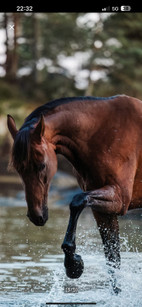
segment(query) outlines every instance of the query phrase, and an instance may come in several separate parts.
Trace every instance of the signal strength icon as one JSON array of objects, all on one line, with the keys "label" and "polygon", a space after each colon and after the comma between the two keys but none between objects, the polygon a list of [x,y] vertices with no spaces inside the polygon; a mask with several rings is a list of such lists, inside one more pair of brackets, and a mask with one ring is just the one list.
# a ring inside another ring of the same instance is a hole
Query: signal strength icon
[{"label": "signal strength icon", "polygon": [[102,12],[106,12],[110,11],[110,6],[102,8]]}]

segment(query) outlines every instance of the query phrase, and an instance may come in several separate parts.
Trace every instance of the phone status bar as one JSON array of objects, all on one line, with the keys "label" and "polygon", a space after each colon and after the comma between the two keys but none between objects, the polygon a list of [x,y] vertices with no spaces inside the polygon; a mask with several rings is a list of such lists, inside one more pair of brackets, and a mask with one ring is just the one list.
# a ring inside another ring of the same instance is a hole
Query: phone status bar
[{"label": "phone status bar", "polygon": [[130,12],[132,9],[133,8],[129,5],[124,5],[120,6],[112,6],[102,7],[102,12]]},{"label": "phone status bar", "polygon": [[129,2],[121,2],[117,5],[111,5],[108,1],[108,5],[100,3],[96,3],[92,2],[88,3],[83,2],[80,10],[80,4],[79,7],[78,7],[74,5],[67,5],[67,3],[57,2],[56,7],[56,11],[54,2],[50,2],[50,4],[45,1],[44,2],[44,3],[40,0],[40,2],[27,1],[30,3],[28,4],[14,4],[13,2],[5,3],[7,2],[2,2],[0,6],[0,12],[22,12],[20,13],[33,12],[37,13],[44,12],[58,13],[77,12],[79,13],[84,12],[82,13],[89,12],[111,13],[142,12],[142,10],[139,5],[133,2],[133,4]]}]

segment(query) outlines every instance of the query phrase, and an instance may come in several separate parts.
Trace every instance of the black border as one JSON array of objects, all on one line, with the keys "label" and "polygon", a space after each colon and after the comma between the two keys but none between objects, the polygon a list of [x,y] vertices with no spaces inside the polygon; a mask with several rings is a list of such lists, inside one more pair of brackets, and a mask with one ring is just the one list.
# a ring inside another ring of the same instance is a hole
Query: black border
[{"label": "black border", "polygon": [[[116,12],[112,10],[112,7],[118,7],[119,9],[116,13],[124,13],[124,11],[121,11],[120,7],[125,5],[131,7],[131,11],[125,11],[125,13],[142,12],[142,9],[139,4],[131,0],[118,0],[113,1],[107,0],[104,1],[100,0],[98,4],[97,1],[81,1],[83,2],[77,4],[72,2],[69,3],[64,1],[63,2],[54,0],[54,1],[47,2],[46,0],[42,1],[43,0],[36,0],[36,2],[32,0],[24,1],[26,0],[20,1],[14,1],[17,3],[9,2],[5,2],[1,3],[0,8],[0,12],[7,12],[12,13],[17,12],[17,6],[24,6],[26,9],[26,6],[32,6],[33,8],[33,12],[38,13],[47,12],[51,13],[58,12],[83,12],[81,13],[90,12],[102,12],[103,14],[102,8],[107,8],[108,9],[104,12]],[[24,13],[27,11],[25,10],[22,12]]]}]

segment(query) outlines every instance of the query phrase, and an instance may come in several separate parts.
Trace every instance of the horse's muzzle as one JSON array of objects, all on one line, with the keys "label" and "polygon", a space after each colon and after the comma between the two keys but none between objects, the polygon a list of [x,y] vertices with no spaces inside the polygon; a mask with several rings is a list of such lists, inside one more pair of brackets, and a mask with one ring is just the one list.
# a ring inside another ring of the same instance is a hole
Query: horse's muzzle
[{"label": "horse's muzzle", "polygon": [[34,225],[39,226],[44,226],[46,222],[48,219],[48,209],[47,207],[42,211],[34,212],[30,212],[28,209],[27,215],[29,219]]}]

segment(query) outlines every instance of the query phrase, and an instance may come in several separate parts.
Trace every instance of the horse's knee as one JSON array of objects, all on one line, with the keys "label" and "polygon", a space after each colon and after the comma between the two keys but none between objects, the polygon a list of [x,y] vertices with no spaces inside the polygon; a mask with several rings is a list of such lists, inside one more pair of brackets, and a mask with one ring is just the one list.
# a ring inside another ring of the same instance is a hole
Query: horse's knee
[{"label": "horse's knee", "polygon": [[87,193],[82,193],[75,195],[72,200],[72,203],[71,201],[69,208],[70,206],[70,209],[71,213],[75,213],[80,212],[84,209],[87,203]]},{"label": "horse's knee", "polygon": [[95,211],[99,213],[105,214],[109,215],[108,214],[112,215],[114,214],[121,215],[122,213],[122,203],[120,202],[113,201],[109,201],[97,199],[94,199],[90,201],[89,200],[88,204],[91,208],[93,211],[93,212]]},{"label": "horse's knee", "polygon": [[121,213],[123,209],[123,204],[121,191],[119,187],[117,186],[113,186],[109,185],[107,186],[103,186],[105,187],[92,191],[88,192],[88,206],[89,206],[94,210],[101,213],[108,214],[121,214]]}]

